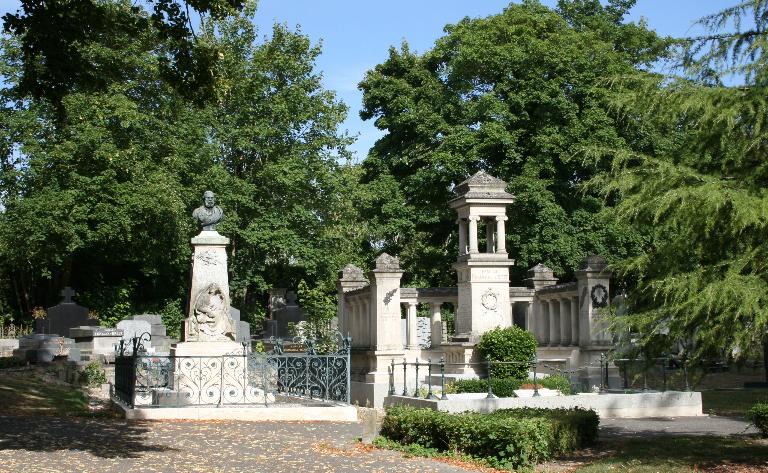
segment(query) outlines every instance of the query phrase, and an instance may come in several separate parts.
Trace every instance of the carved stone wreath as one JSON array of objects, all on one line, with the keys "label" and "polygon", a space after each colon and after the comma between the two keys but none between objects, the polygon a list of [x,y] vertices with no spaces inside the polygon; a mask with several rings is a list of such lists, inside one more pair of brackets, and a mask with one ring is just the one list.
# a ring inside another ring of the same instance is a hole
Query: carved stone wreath
[{"label": "carved stone wreath", "polygon": [[600,308],[607,306],[608,298],[609,294],[607,288],[601,284],[597,284],[592,287],[590,296],[595,307]]},{"label": "carved stone wreath", "polygon": [[481,296],[481,302],[482,306],[488,310],[494,311],[497,307],[498,303],[498,297],[495,292],[489,289]]}]

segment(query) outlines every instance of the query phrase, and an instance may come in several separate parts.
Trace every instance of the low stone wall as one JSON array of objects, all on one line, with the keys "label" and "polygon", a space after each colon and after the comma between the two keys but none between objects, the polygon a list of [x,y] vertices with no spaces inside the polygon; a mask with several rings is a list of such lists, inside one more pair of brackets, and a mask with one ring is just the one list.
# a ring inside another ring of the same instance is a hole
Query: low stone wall
[{"label": "low stone wall", "polygon": [[500,398],[486,399],[484,393],[450,394],[448,400],[431,400],[400,396],[390,396],[385,399],[384,405],[408,405],[454,413],[470,411],[488,413],[499,409],[522,408],[579,408],[595,410],[601,418],[641,418],[702,416],[701,392],[668,391],[630,394],[583,394],[567,396],[520,398]]}]

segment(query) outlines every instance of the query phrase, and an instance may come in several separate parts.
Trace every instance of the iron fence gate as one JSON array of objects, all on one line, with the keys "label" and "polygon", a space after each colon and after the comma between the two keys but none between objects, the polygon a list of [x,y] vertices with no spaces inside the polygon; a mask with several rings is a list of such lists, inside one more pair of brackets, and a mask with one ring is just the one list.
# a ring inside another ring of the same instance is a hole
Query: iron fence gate
[{"label": "iron fence gate", "polygon": [[147,354],[143,347],[144,341],[149,341],[149,333],[132,340],[130,348],[122,344],[116,350],[114,396],[131,407],[174,407],[199,406],[266,405],[274,403],[300,402],[307,399],[333,402],[350,403],[350,354],[351,338],[338,336],[338,347],[330,354],[316,354],[314,340],[302,340],[302,353],[286,353],[282,339],[272,339],[274,349],[267,353],[250,353],[246,344],[240,352],[217,356],[162,356]]}]

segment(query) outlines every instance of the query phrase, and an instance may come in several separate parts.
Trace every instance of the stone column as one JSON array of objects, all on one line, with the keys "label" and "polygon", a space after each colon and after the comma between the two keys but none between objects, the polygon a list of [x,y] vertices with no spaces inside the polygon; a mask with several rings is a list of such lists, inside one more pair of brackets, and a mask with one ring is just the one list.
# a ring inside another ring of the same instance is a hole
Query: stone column
[{"label": "stone column", "polygon": [[611,336],[605,330],[605,324],[602,318],[602,312],[609,304],[611,271],[607,267],[606,259],[596,255],[591,255],[582,262],[580,268],[576,273],[577,285],[579,297],[579,345],[583,347],[592,346],[605,346],[611,343]]},{"label": "stone column", "polygon": [[561,335],[560,346],[567,346],[572,344],[571,321],[571,316],[570,299],[563,298],[559,300],[560,312],[559,316],[560,320],[560,329]]},{"label": "stone column", "polygon": [[540,326],[539,335],[539,339],[540,345],[544,346],[548,344],[550,339],[550,306],[548,301],[544,300],[540,302],[541,313],[539,317],[538,316],[538,321]]},{"label": "stone column", "polygon": [[368,282],[364,276],[362,269],[359,268],[352,264],[347,264],[339,274],[339,279],[337,282],[337,296],[338,304],[337,311],[338,327],[342,334],[346,335],[350,330],[349,320],[351,316],[351,310],[347,305],[346,292],[366,286]]},{"label": "stone column", "polygon": [[560,330],[560,306],[558,301],[554,300],[549,300],[549,318],[550,323],[549,325],[550,331],[549,346],[556,346],[560,344],[561,335]]},{"label": "stone column", "polygon": [[459,227],[459,233],[458,252],[459,256],[463,255],[467,253],[467,223],[466,219],[460,218],[457,220]]},{"label": "stone column", "polygon": [[361,342],[359,334],[360,321],[359,316],[359,303],[355,297],[348,302],[349,306],[349,318],[347,322],[352,340],[352,346],[360,346]]},{"label": "stone column", "polygon": [[579,316],[578,297],[571,297],[571,302],[570,306],[571,310],[571,332],[572,336],[571,341],[571,345],[575,346],[579,344]]},{"label": "stone column", "polygon": [[505,246],[505,221],[509,218],[505,216],[496,216],[496,253],[507,253]]},{"label": "stone column", "polygon": [[528,302],[526,308],[526,330],[532,333],[536,333],[534,331],[534,325],[533,312],[532,307],[533,309],[533,304],[532,302]]},{"label": "stone column", "polygon": [[480,217],[474,216],[468,216],[469,250],[470,254],[479,252],[478,247],[478,241],[477,234],[478,230],[477,223]]},{"label": "stone column", "polygon": [[407,321],[406,323],[407,329],[407,349],[418,349],[417,328],[417,302],[407,302],[407,313],[406,317]]},{"label": "stone column", "polygon": [[375,327],[375,323],[372,323],[370,310],[370,305],[369,301],[363,300],[361,303],[361,324],[362,332],[361,336],[363,341],[364,346],[369,347],[374,346],[375,335],[372,331],[372,328]]},{"label": "stone column", "polygon": [[434,348],[438,347],[442,342],[442,331],[441,308],[441,302],[431,302],[431,316],[430,320],[431,334],[430,332],[431,340],[431,347]]},{"label": "stone column", "polygon": [[494,253],[495,249],[494,240],[494,236],[495,230],[489,219],[485,219],[486,227],[486,253]]},{"label": "stone column", "polygon": [[375,269],[368,274],[371,282],[371,289],[368,301],[367,319],[368,337],[371,348],[378,352],[401,353],[403,348],[401,330],[400,293],[400,282],[403,272],[400,268],[398,259],[383,252],[375,261]]}]

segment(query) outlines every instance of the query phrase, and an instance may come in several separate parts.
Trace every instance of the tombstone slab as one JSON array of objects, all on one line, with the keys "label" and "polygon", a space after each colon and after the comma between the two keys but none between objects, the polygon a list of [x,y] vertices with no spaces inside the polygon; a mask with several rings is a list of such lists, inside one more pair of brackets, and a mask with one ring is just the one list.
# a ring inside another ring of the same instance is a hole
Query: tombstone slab
[{"label": "tombstone slab", "polygon": [[151,333],[151,323],[145,320],[134,320],[126,319],[117,323],[117,327],[123,331],[121,338],[128,344],[134,337],[139,337],[146,333]]},{"label": "tombstone slab", "polygon": [[109,328],[97,326],[82,326],[70,329],[70,337],[75,340],[75,346],[80,349],[80,356],[84,353],[89,355],[90,358],[110,362],[114,359],[115,347],[123,335],[123,330],[119,328]]},{"label": "tombstone slab", "polygon": [[35,332],[41,334],[53,334],[61,336],[68,336],[70,329],[81,326],[99,326],[99,321],[89,317],[89,312],[88,308],[76,304],[71,298],[75,293],[71,288],[67,287],[61,293],[63,300],[57,305],[46,309],[46,317],[35,320]]}]

